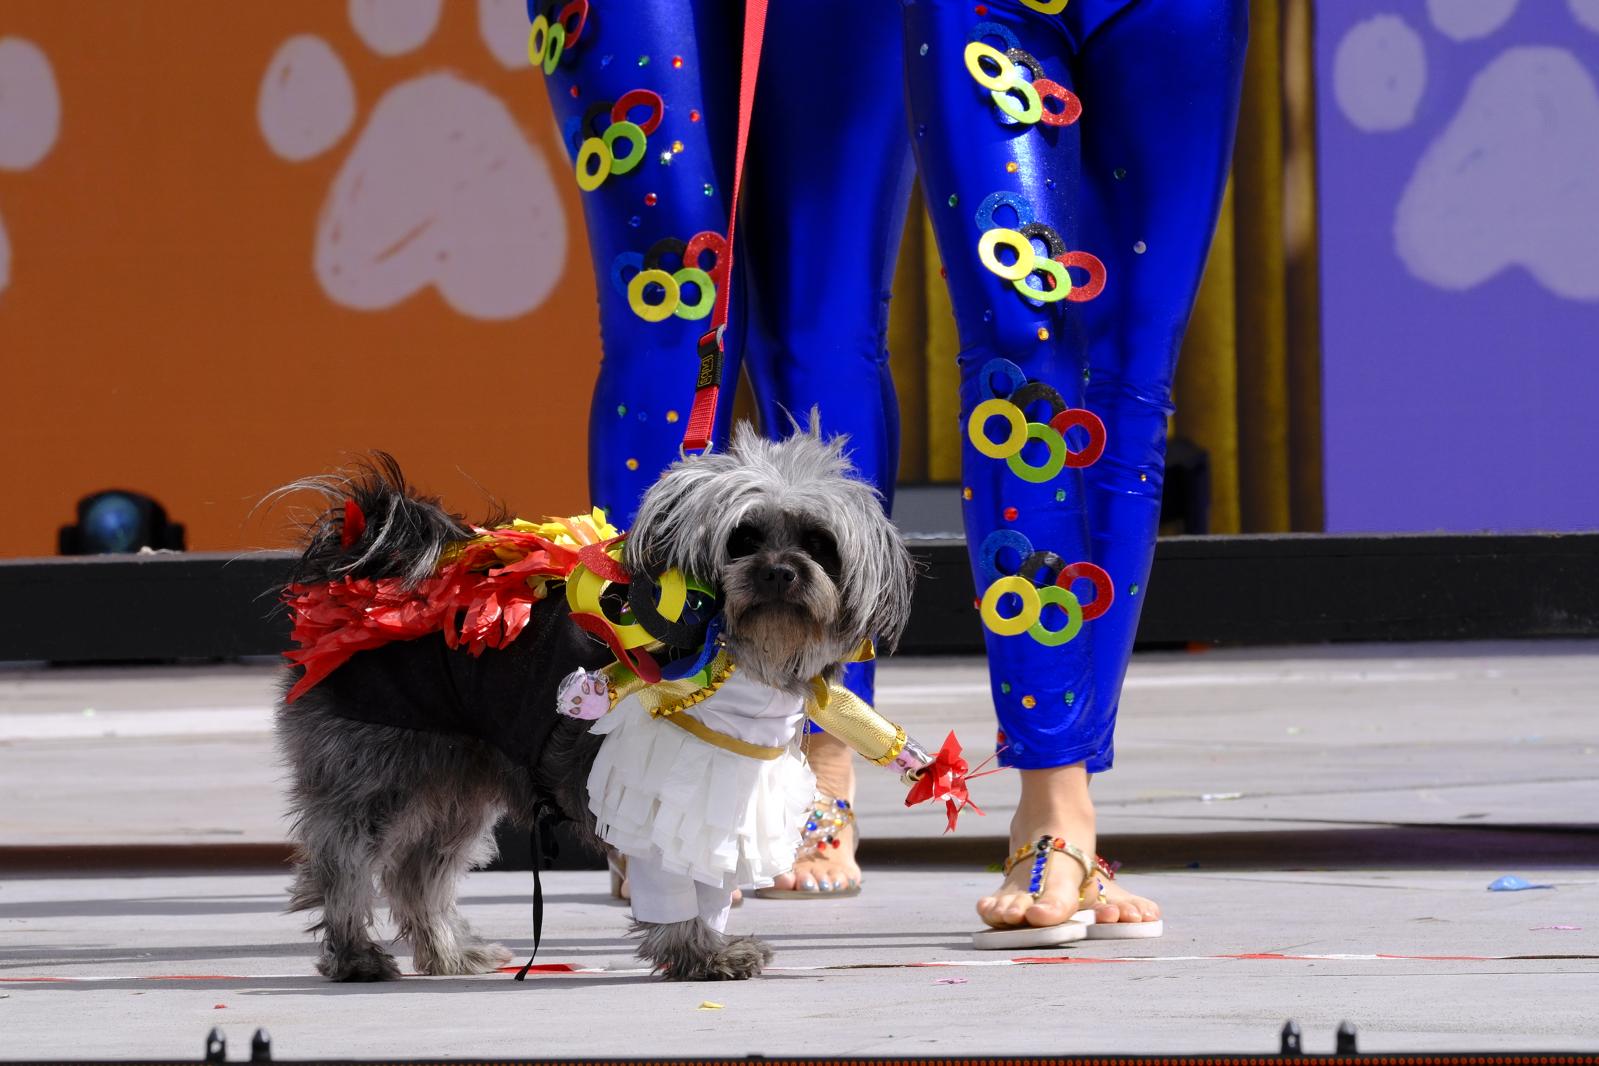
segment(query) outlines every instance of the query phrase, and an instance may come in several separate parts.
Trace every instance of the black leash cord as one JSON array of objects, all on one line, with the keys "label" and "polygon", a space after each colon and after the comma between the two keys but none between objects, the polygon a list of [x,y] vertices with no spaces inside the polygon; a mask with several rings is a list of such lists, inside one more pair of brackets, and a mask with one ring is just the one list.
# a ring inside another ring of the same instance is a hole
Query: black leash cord
[{"label": "black leash cord", "polygon": [[530,835],[531,855],[534,884],[532,909],[533,927],[533,950],[527,962],[515,976],[514,980],[523,981],[534,964],[541,941],[544,912],[544,907],[541,878],[541,868],[546,857],[553,857],[555,850],[555,842],[551,840],[547,851],[541,831],[547,809],[542,807],[534,819]]}]

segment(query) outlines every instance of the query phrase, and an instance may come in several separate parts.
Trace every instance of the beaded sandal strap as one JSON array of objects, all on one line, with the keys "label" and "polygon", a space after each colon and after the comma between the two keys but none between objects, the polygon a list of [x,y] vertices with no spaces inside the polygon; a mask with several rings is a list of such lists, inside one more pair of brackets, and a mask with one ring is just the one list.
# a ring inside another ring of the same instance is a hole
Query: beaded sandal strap
[{"label": "beaded sandal strap", "polygon": [[855,814],[849,801],[817,792],[812,808],[807,812],[799,850],[796,856],[797,860],[809,859],[841,846],[840,837],[844,829],[852,826],[855,820]]},{"label": "beaded sandal strap", "polygon": [[[1079,885],[1078,902],[1079,907],[1086,901],[1090,886],[1097,883],[1098,872],[1095,864],[1079,847],[1063,838],[1044,836],[1037,841],[1023,846],[1006,860],[1005,871],[1007,875],[1019,863],[1031,858],[1033,863],[1028,890],[1035,900],[1041,897],[1047,885],[1047,866],[1050,855],[1056,853],[1065,855],[1077,862],[1085,873]],[[1099,900],[1103,902],[1103,893],[1099,892]]]}]

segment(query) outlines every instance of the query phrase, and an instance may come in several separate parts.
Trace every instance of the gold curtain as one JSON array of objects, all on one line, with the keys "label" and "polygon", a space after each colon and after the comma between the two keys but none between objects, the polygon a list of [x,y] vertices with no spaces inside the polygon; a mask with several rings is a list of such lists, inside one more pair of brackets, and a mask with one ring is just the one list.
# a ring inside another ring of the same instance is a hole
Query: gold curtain
[{"label": "gold curtain", "polygon": [[[1203,281],[1183,347],[1175,389],[1179,408],[1172,429],[1208,451],[1212,478],[1211,532],[1220,533],[1322,530],[1320,374],[1315,233],[1314,132],[1311,0],[1251,0],[1251,32],[1234,163]],[[912,205],[894,286],[890,343],[903,427],[902,482],[958,481],[960,447],[954,325],[926,212],[918,199]]]}]

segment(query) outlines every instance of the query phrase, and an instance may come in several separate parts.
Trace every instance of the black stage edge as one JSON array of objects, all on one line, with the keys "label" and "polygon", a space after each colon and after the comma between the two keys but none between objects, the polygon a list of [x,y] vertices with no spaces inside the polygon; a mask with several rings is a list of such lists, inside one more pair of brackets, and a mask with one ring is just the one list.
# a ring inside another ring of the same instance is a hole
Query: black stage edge
[{"label": "black stage edge", "polygon": [[[1290,1019],[1275,1038],[1279,1048],[1275,1054],[1248,1053],[1147,1055],[1138,1053],[1099,1055],[1019,1056],[948,1055],[937,1057],[852,1057],[845,1058],[771,1057],[754,1053],[742,1058],[727,1057],[599,1059],[559,1058],[471,1059],[480,1066],[599,1066],[605,1064],[636,1066],[722,1066],[726,1064],[758,1064],[762,1066],[824,1066],[841,1062],[856,1066],[1030,1066],[1113,1064],[1129,1066],[1412,1066],[1599,1066],[1599,1054],[1578,1052],[1455,1052],[1361,1053],[1356,1026],[1345,1020],[1334,1030],[1332,1054],[1306,1052],[1303,1030]],[[155,1066],[158,1062],[179,1066],[222,1066],[229,1061],[262,1064],[277,1062],[305,1066],[316,1063],[376,1066],[387,1064],[410,1066],[445,1066],[460,1060],[346,1059],[302,1060],[274,1057],[275,1049],[269,1031],[257,1027],[250,1038],[248,1060],[241,1055],[229,1058],[227,1037],[220,1027],[213,1027],[204,1039],[202,1056],[192,1060],[0,1060],[0,1066],[44,1066],[49,1063],[77,1061],[79,1066]],[[70,1036],[64,1036],[62,1043],[70,1048]]]},{"label": "black stage edge", "polygon": [[[1315,535],[1181,537],[1161,540],[1139,631],[1140,645],[1243,644],[1599,637],[1599,533],[1576,534],[1331,536]],[[218,553],[168,553],[0,561],[0,661],[129,662],[273,656],[286,647],[288,626],[273,593],[288,571],[288,553],[264,552],[241,556]],[[912,549],[924,565],[909,629],[899,649],[905,654],[980,654],[982,633],[962,541],[915,541]],[[1119,581],[1118,596],[1131,594]]]}]

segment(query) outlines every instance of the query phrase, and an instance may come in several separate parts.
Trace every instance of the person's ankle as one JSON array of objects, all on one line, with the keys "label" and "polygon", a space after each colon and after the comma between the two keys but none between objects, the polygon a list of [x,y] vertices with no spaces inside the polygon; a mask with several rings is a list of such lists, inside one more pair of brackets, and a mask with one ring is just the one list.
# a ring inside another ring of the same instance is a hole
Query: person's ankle
[{"label": "person's ankle", "polygon": [[1094,845],[1096,816],[1081,764],[1046,770],[1021,770],[1022,792],[1011,826],[1012,847],[1019,847],[1036,841],[1042,837],[1064,837],[1092,855]]}]

